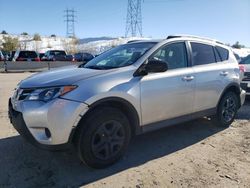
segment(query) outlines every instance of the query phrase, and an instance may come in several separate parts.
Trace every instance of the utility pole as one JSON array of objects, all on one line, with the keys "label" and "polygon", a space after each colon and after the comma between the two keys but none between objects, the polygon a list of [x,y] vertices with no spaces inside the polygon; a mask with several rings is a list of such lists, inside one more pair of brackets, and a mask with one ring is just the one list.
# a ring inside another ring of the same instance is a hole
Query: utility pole
[{"label": "utility pole", "polygon": [[73,9],[68,9],[68,8],[64,11],[65,15],[64,13],[65,20],[64,20],[66,23],[66,33],[67,37],[75,37],[75,30],[76,14],[75,16],[76,11]]},{"label": "utility pole", "polygon": [[130,36],[134,37],[138,36],[142,37],[142,19],[141,6],[142,0],[128,0],[127,12],[126,27],[125,35],[126,37]]}]

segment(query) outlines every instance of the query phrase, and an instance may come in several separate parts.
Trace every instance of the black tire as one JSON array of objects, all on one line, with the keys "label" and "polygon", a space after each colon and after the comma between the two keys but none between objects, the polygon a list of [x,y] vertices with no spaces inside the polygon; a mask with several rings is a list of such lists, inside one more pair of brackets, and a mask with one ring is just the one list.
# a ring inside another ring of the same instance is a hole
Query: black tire
[{"label": "black tire", "polygon": [[84,121],[79,131],[76,145],[78,154],[81,161],[82,161],[88,166],[94,168],[104,168],[111,165],[119,160],[124,154],[129,144],[131,136],[131,131],[130,127],[129,122],[126,116],[118,109],[110,107],[99,107],[90,113]]},{"label": "black tire", "polygon": [[236,115],[239,108],[239,99],[236,94],[237,93],[233,92],[229,91],[223,95],[220,101],[217,109],[217,113],[214,117],[214,122],[217,126],[222,127],[229,127],[234,120]]}]

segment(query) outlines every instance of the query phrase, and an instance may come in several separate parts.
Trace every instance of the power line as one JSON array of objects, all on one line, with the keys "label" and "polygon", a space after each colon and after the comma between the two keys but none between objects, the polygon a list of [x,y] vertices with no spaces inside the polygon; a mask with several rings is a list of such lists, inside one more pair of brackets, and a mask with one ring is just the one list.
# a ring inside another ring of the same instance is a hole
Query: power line
[{"label": "power line", "polygon": [[68,9],[68,8],[64,11],[65,15],[64,13],[65,20],[64,20],[66,23],[66,35],[69,37],[75,37],[75,30],[76,14],[75,16],[76,11],[73,9]]},{"label": "power line", "polygon": [[128,0],[127,15],[126,23],[126,27],[125,36],[128,37],[129,35],[133,37],[140,36],[142,37],[142,19],[141,6],[142,0]]}]

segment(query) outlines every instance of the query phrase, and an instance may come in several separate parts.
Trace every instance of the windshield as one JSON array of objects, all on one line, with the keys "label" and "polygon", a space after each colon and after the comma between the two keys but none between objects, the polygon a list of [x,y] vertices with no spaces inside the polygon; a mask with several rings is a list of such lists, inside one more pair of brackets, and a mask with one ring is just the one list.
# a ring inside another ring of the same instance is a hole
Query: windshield
[{"label": "windshield", "polygon": [[250,64],[250,55],[246,56],[248,57],[243,58],[241,62],[239,63],[242,64]]},{"label": "windshield", "polygon": [[93,59],[83,66],[84,68],[99,69],[109,69],[122,67],[130,65],[134,63],[141,57],[151,48],[157,43],[151,42],[143,42],[141,43],[134,43],[122,45],[112,49],[100,55]]},{"label": "windshield", "polygon": [[37,58],[38,56],[36,52],[34,51],[21,51],[20,50],[19,57],[24,58]]}]

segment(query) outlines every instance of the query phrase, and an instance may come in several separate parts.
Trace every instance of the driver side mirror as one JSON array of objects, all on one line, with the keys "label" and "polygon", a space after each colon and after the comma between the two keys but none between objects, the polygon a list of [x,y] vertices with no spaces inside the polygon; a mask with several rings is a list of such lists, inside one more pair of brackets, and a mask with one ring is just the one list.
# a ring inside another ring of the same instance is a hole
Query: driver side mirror
[{"label": "driver side mirror", "polygon": [[168,67],[167,62],[166,62],[159,60],[149,60],[147,64],[145,66],[145,70],[147,73],[151,73],[164,72],[168,70]]},{"label": "driver side mirror", "polygon": [[157,60],[153,59],[155,60],[149,60],[147,63],[147,64],[142,65],[134,74],[134,76],[143,76],[148,74],[149,73],[155,73],[164,72],[168,70],[168,66],[167,62],[161,61],[162,60]]}]

